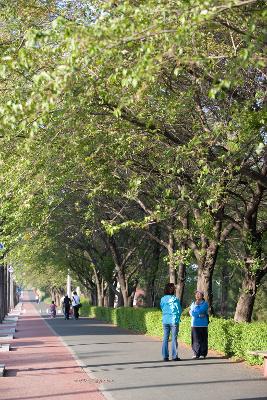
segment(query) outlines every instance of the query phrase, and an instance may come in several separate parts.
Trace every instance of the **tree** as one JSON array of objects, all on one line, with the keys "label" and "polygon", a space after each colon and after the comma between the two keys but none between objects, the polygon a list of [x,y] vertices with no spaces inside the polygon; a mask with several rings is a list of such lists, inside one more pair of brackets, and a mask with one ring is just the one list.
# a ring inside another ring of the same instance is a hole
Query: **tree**
[{"label": "tree", "polygon": [[[40,226],[49,220],[52,211],[64,202],[66,190],[78,190],[97,204],[99,197],[107,199],[106,204],[118,204],[117,199],[131,205],[139,198],[151,212],[142,221],[138,213],[133,212],[135,217],[127,221],[127,213],[122,212],[125,221],[121,228],[147,229],[152,217],[159,226],[168,231],[169,265],[174,262],[173,249],[188,256],[190,246],[199,265],[199,283],[209,296],[212,304],[212,274],[216,263],[218,250],[233,227],[237,228],[233,198],[228,191],[237,193],[244,176],[252,185],[257,183],[263,192],[266,188],[265,159],[260,170],[254,156],[265,145],[264,117],[264,34],[263,30],[266,13],[263,1],[219,3],[211,0],[204,3],[199,1],[181,3],[150,0],[144,3],[124,1],[117,5],[105,2],[96,2],[88,15],[88,3],[84,2],[86,13],[80,18],[75,15],[70,19],[63,4],[56,9],[62,13],[45,27],[27,26],[24,35],[25,39],[20,47],[7,46],[4,50],[1,87],[7,89],[7,97],[1,106],[1,125],[5,147],[14,149],[14,154],[4,167],[5,184],[3,194],[6,237],[10,237],[14,227],[18,233],[26,228],[30,207],[36,209],[36,213],[30,216],[30,226]],[[122,262],[113,245],[108,245],[124,286],[126,302],[127,292]],[[143,195],[154,184],[148,207],[145,203],[148,197]],[[35,204],[42,199],[42,210]],[[175,277],[175,269],[170,267],[171,275]],[[6,160],[7,152],[3,149],[2,156]]]}]

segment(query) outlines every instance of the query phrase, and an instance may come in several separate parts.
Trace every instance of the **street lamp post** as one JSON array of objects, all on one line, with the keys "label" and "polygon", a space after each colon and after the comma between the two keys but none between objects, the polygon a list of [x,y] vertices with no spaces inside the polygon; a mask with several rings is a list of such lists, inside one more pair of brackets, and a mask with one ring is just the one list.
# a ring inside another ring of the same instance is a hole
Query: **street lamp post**
[{"label": "street lamp post", "polygon": [[8,271],[10,276],[10,287],[9,291],[10,297],[10,302],[9,300],[10,308],[13,309],[14,307],[14,290],[13,277],[13,273],[14,271],[12,266],[11,265],[8,267]]},{"label": "street lamp post", "polygon": [[70,272],[68,269],[67,282],[67,294],[70,299],[71,297],[71,279]]}]

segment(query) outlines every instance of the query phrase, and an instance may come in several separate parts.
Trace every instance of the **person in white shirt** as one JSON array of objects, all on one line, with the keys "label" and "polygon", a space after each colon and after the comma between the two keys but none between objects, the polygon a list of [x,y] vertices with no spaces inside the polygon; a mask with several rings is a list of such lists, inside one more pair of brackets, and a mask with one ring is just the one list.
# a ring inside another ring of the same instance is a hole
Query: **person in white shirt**
[{"label": "person in white shirt", "polygon": [[75,320],[77,320],[79,317],[80,298],[77,294],[76,290],[75,292],[74,290],[72,300],[72,304],[74,315]]}]

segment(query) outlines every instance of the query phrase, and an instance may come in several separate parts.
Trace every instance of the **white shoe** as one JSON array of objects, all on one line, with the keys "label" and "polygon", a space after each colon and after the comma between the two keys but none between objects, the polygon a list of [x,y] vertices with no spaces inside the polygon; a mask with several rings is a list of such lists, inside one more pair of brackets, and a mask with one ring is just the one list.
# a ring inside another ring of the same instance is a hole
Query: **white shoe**
[{"label": "white shoe", "polygon": [[205,356],[201,356],[198,358],[204,359],[207,357]]},{"label": "white shoe", "polygon": [[192,358],[193,359],[197,359],[200,358],[194,355]]}]

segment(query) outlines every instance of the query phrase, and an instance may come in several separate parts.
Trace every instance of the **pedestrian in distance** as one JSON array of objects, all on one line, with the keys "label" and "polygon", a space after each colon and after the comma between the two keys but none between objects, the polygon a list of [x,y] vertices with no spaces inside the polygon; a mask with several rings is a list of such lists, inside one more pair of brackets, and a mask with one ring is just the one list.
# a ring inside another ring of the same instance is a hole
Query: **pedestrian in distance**
[{"label": "pedestrian in distance", "polygon": [[65,295],[63,295],[60,299],[61,310],[63,315],[64,315],[64,303]]},{"label": "pedestrian in distance", "polygon": [[161,299],[160,305],[162,312],[162,318],[164,337],[163,335],[162,351],[163,361],[169,361],[169,347],[168,345],[170,333],[171,333],[172,337],[171,347],[172,361],[178,361],[182,360],[178,356],[178,343],[177,338],[179,330],[179,325],[182,311],[179,299],[175,295],[175,286],[173,283],[169,283],[165,286],[164,295]]},{"label": "pedestrian in distance", "polygon": [[195,301],[191,305],[189,313],[191,317],[191,344],[194,355],[193,355],[192,359],[206,358],[208,351],[208,325],[209,321],[208,312],[208,304],[204,298],[204,292],[199,290],[195,290]]},{"label": "pedestrian in distance", "polygon": [[71,299],[66,295],[63,300],[63,309],[64,315],[66,320],[68,320],[70,315]]},{"label": "pedestrian in distance", "polygon": [[73,292],[72,303],[73,311],[75,320],[77,320],[79,317],[80,299],[80,297],[78,296],[76,291]]},{"label": "pedestrian in distance", "polygon": [[50,318],[55,318],[56,316],[56,306],[53,300],[52,303],[51,303],[49,308],[50,312]]}]

